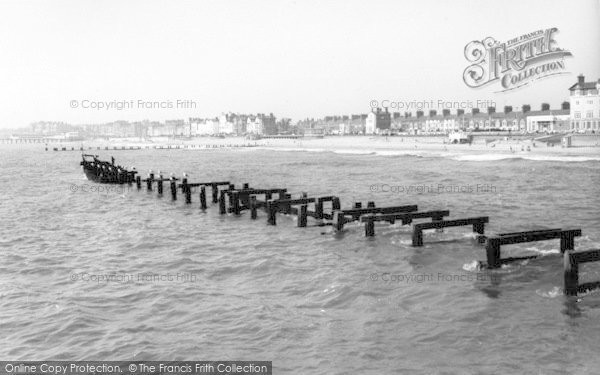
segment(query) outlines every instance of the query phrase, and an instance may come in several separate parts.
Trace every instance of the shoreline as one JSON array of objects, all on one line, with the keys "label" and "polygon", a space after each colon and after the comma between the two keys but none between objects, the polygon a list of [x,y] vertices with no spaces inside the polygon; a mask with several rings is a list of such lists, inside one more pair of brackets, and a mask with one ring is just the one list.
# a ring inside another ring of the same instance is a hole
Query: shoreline
[{"label": "shoreline", "polygon": [[362,153],[376,152],[380,154],[426,154],[430,153],[434,156],[476,155],[487,154],[494,154],[508,156],[550,156],[554,155],[567,156],[597,156],[600,161],[600,146],[596,146],[595,143],[564,148],[559,145],[552,147],[542,142],[518,139],[514,140],[497,140],[487,143],[485,139],[475,139],[472,144],[449,144],[445,137],[425,137],[421,138],[415,137],[406,138],[402,137],[387,137],[346,136],[319,139],[277,140],[270,139],[262,142],[264,146],[277,149],[303,149],[319,151],[347,152]]},{"label": "shoreline", "polygon": [[43,144],[3,144],[0,148],[19,148],[44,150],[48,148],[47,152],[61,151],[79,151],[83,145],[83,151],[109,151],[181,149],[190,150],[215,149],[241,149],[254,148],[283,151],[331,152],[353,154],[406,155],[442,157],[463,157],[488,155],[488,159],[499,158],[516,158],[520,157],[537,158],[556,156],[567,157],[586,157],[600,161],[600,135],[575,142],[572,147],[565,148],[558,144],[552,146],[542,142],[519,138],[511,139],[484,137],[476,137],[471,144],[450,144],[447,137],[439,136],[411,137],[393,136],[388,137],[378,136],[333,136],[321,138],[271,139],[250,140],[243,137],[179,139],[157,139],[151,142],[128,139],[77,141],[50,143],[47,146]]}]

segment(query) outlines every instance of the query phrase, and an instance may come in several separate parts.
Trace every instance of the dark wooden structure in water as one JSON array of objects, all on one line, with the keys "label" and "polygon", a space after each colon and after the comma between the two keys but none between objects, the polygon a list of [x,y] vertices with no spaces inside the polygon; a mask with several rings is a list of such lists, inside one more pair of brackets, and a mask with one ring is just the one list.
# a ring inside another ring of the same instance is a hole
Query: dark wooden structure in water
[{"label": "dark wooden structure in water", "polygon": [[574,238],[582,235],[581,229],[547,229],[496,234],[488,237],[484,233],[484,225],[490,222],[487,216],[452,219],[444,219],[451,213],[447,210],[418,211],[417,205],[409,205],[376,207],[374,202],[368,202],[366,208],[362,208],[362,202],[355,202],[353,208],[341,209],[340,197],[334,196],[309,197],[307,193],[300,193],[301,197],[293,198],[286,188],[252,188],[246,183],[239,188],[229,181],[190,182],[185,173],[180,180],[172,174],[166,179],[159,170],[157,177],[151,170],[144,180],[137,173],[134,167],[131,171],[114,163],[114,158],[109,162],[99,160],[96,155],[84,155],[81,164],[88,179],[101,183],[123,184],[135,182],[138,190],[142,190],[142,182],[146,184],[146,191],[153,191],[155,183],[158,197],[163,197],[163,183],[169,183],[172,201],[176,201],[180,190],[184,198],[186,206],[192,204],[194,189],[199,189],[200,208],[205,211],[208,207],[206,189],[211,188],[211,202],[218,205],[220,214],[242,215],[244,211],[249,211],[251,220],[257,220],[259,210],[266,213],[267,224],[276,226],[278,214],[297,216],[297,227],[308,227],[308,217],[314,218],[315,226],[332,226],[335,232],[343,232],[345,224],[352,222],[364,223],[365,237],[370,238],[375,236],[375,224],[381,222],[392,224],[398,221],[403,225],[411,224],[414,220],[431,219],[428,221],[414,224],[412,234],[412,246],[423,247],[423,231],[431,229],[442,230],[450,227],[471,226],[479,244],[485,244],[486,262],[480,262],[481,268],[494,269],[515,261],[537,258],[537,255],[501,258],[501,246],[529,242],[560,239],[560,252],[564,254],[564,291],[566,295],[573,296],[600,287],[600,281],[579,284],[579,264],[600,261],[600,250],[574,251]]}]

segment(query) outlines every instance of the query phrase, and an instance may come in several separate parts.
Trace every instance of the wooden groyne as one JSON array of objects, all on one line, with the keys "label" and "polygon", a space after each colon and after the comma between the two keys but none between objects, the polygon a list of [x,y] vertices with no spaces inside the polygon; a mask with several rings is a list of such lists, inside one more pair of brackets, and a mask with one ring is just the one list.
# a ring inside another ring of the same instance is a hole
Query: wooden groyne
[{"label": "wooden groyne", "polygon": [[[560,239],[560,252],[564,254],[564,293],[570,297],[600,287],[600,281],[579,284],[579,264],[600,261],[600,250],[574,251],[574,238],[582,235],[581,229],[549,229],[485,235],[485,224],[489,223],[489,216],[446,219],[451,214],[449,210],[418,211],[418,205],[408,205],[376,207],[375,202],[367,202],[367,206],[363,208],[362,202],[354,202],[352,208],[342,209],[339,196],[310,196],[305,192],[293,194],[283,187],[250,187],[248,183],[243,183],[240,188],[230,181],[214,181],[192,182],[186,173],[179,179],[173,174],[165,178],[160,170],[156,176],[151,170],[144,180],[138,175],[120,183],[136,184],[138,190],[142,190],[145,182],[145,189],[151,193],[156,188],[158,198],[163,196],[163,184],[168,182],[172,201],[176,201],[180,191],[187,206],[194,203],[194,197],[197,193],[200,209],[208,210],[207,189],[211,189],[211,203],[217,206],[221,215],[229,214],[239,216],[248,211],[251,220],[257,220],[260,212],[265,212],[267,225],[276,225],[278,214],[297,216],[297,227],[308,227],[308,217],[312,218],[314,223],[309,226],[332,226],[335,232],[343,232],[345,224],[352,222],[364,224],[365,237],[370,238],[375,236],[375,223],[394,224],[398,222],[404,225],[412,224],[412,246],[423,247],[423,231],[433,229],[441,232],[444,228],[470,226],[475,236],[477,245],[483,245],[487,261],[480,261],[480,268],[495,269],[512,262],[535,258],[539,255],[501,258],[501,246],[521,243]],[[413,220],[430,220],[413,224]]]},{"label": "wooden groyne", "polygon": [[[132,146],[133,145],[125,146],[86,146],[88,147],[81,146],[77,147],[73,146],[66,147],[66,146],[53,147],[52,151],[75,151],[98,150],[113,151],[136,150],[146,150],[150,149],[157,150],[193,149],[203,149],[226,148],[238,148],[257,147],[259,143],[253,142],[255,143],[242,143],[220,144],[206,144],[162,145],[152,145],[138,146],[140,145]],[[45,151],[49,151],[49,148],[46,144]]]}]

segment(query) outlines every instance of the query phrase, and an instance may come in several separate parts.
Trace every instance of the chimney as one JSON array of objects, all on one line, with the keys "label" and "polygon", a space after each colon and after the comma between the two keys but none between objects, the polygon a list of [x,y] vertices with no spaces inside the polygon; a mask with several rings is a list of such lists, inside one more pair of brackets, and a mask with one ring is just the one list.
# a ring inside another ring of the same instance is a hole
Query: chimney
[{"label": "chimney", "polygon": [[464,114],[464,109],[457,109],[457,116],[463,116]]},{"label": "chimney", "polygon": [[472,108],[472,115],[478,114],[480,112],[479,108]]},{"label": "chimney", "polygon": [[430,110],[429,113],[429,117],[433,117],[436,116],[437,113],[436,110]]},{"label": "chimney", "polygon": [[405,118],[411,117],[411,113],[409,112],[405,112],[404,115]]},{"label": "chimney", "polygon": [[513,108],[511,107],[513,106],[505,106],[504,109],[504,113],[506,114],[511,113]]},{"label": "chimney", "polygon": [[423,116],[424,112],[422,111],[417,111],[417,118],[419,118]]},{"label": "chimney", "polygon": [[570,110],[570,103],[568,101],[564,101],[566,102],[563,102],[561,108],[564,110]]},{"label": "chimney", "polygon": [[377,107],[377,108],[376,112],[379,113],[381,112],[381,108]]},{"label": "chimney", "polygon": [[541,108],[542,111],[546,111],[550,110],[550,105],[547,103],[542,103]]},{"label": "chimney", "polygon": [[584,83],[585,79],[584,81],[584,76],[585,75],[581,74],[578,77],[578,83],[581,89],[582,88],[583,88]]},{"label": "chimney", "polygon": [[445,117],[450,115],[450,110],[448,109],[443,109],[443,116]]},{"label": "chimney", "polygon": [[522,112],[525,113],[529,112],[531,110],[531,106],[529,105],[523,105],[522,108]]},{"label": "chimney", "polygon": [[495,107],[488,107],[487,110],[488,110],[488,114],[496,113],[495,112]]},{"label": "chimney", "polygon": [[388,113],[388,107],[383,108],[385,109],[385,113]]}]

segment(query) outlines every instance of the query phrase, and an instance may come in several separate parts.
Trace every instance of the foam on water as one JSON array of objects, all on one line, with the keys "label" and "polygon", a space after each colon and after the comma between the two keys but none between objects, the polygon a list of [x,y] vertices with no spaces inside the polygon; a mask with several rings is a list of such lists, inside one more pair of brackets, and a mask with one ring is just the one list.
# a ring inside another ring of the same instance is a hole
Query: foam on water
[{"label": "foam on water", "polygon": [[549,290],[546,290],[538,289],[534,292],[538,295],[545,298],[552,298],[563,297],[563,289],[557,286],[555,286]]},{"label": "foam on water", "polygon": [[524,160],[537,161],[560,162],[579,162],[600,161],[600,156],[590,155],[541,155],[521,152],[517,153],[505,153],[497,152],[491,153],[479,152],[459,151],[451,152],[447,150],[443,151],[410,149],[404,149],[396,150],[388,148],[384,149],[378,148],[345,149],[325,148],[314,148],[299,146],[293,147],[258,146],[246,149],[243,151],[273,150],[271,151],[308,152],[320,153],[327,152],[338,154],[361,155],[376,155],[386,157],[416,157],[439,158],[449,158],[457,161],[484,162],[506,160]]},{"label": "foam on water", "polygon": [[475,272],[479,270],[481,265],[480,261],[476,260],[472,260],[471,262],[463,264],[462,269],[466,271],[473,272]]},{"label": "foam on water", "polygon": [[600,157],[592,156],[580,156],[558,155],[541,155],[519,154],[506,154],[491,153],[487,154],[472,154],[458,155],[451,157],[455,160],[460,161],[482,161],[480,162],[513,159],[520,159],[536,161],[545,161],[568,162],[577,162],[600,161]]}]

